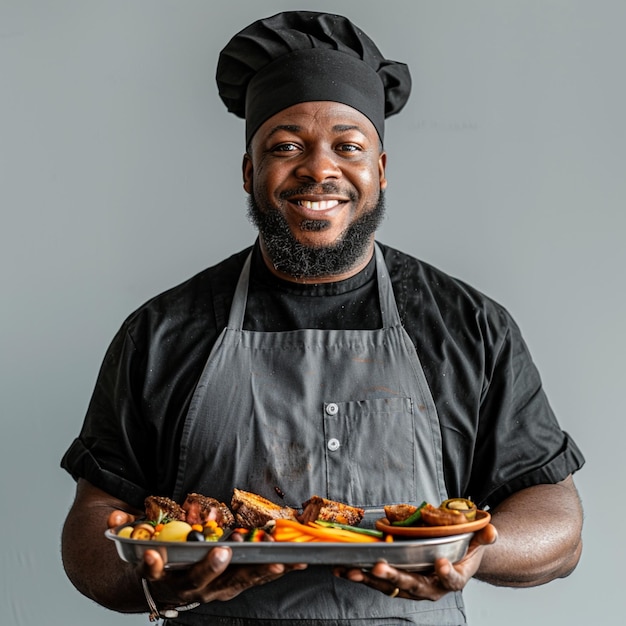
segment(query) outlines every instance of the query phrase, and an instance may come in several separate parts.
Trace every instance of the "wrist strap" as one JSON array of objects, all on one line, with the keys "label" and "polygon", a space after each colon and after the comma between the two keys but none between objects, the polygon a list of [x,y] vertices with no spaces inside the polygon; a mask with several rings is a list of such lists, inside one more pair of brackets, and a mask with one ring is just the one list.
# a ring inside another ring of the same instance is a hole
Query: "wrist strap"
[{"label": "wrist strap", "polygon": [[151,622],[155,622],[160,618],[169,619],[173,619],[177,617],[179,612],[181,612],[193,609],[199,606],[200,602],[195,602],[181,606],[169,608],[159,609],[149,590],[148,581],[144,578],[142,578],[142,586],[146,600],[150,610],[149,618]]}]

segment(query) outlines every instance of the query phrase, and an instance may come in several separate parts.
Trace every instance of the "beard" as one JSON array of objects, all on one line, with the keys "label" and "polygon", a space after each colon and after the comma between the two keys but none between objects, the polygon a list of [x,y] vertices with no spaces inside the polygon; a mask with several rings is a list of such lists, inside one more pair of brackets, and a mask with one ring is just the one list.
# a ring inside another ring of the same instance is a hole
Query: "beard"
[{"label": "beard", "polygon": [[[335,242],[326,246],[312,246],[304,245],[295,238],[286,220],[279,210],[265,203],[262,207],[252,194],[248,196],[248,218],[257,228],[263,240],[265,249],[271,260],[275,269],[298,279],[327,277],[342,274],[348,271],[364,257],[371,242],[371,237],[379,227],[385,215],[385,200],[384,191],[380,190],[376,203],[348,227]],[[329,227],[329,221],[322,219],[317,220],[304,220],[299,224],[302,231],[319,232]],[[284,199],[294,193],[285,194]],[[306,192],[300,188],[297,193]]]}]

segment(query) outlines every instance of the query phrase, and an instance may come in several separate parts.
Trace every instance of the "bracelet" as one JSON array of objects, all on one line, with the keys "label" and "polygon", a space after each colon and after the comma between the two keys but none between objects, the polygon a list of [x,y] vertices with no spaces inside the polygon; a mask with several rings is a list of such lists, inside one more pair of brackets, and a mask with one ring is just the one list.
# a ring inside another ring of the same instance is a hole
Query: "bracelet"
[{"label": "bracelet", "polygon": [[156,622],[159,618],[172,619],[177,618],[179,612],[190,610],[199,606],[200,602],[194,602],[186,605],[170,608],[159,609],[149,590],[148,581],[144,578],[142,578],[142,585],[145,597],[150,610],[149,618],[151,622]]}]

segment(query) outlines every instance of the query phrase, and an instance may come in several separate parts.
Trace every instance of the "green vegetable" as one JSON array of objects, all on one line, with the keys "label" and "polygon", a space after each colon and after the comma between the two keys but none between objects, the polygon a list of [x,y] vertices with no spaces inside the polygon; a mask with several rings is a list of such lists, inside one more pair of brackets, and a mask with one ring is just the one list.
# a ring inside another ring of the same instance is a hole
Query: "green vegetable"
[{"label": "green vegetable", "polygon": [[173,520],[167,517],[166,513],[162,510],[159,510],[159,514],[157,520],[150,520],[146,523],[148,523],[155,527],[160,524],[166,524]]},{"label": "green vegetable", "polygon": [[245,536],[244,541],[249,542],[259,542],[263,541],[266,534],[264,528],[255,528],[250,530]]},{"label": "green vegetable", "polygon": [[321,526],[329,528],[336,528],[351,531],[362,534],[375,537],[382,538],[384,532],[373,529],[361,528],[345,524],[323,520],[318,519],[315,523]]},{"label": "green vegetable", "polygon": [[392,526],[413,526],[417,524],[421,519],[421,509],[428,503],[424,500],[417,508],[415,512],[408,517],[403,520],[396,521],[392,522]]}]

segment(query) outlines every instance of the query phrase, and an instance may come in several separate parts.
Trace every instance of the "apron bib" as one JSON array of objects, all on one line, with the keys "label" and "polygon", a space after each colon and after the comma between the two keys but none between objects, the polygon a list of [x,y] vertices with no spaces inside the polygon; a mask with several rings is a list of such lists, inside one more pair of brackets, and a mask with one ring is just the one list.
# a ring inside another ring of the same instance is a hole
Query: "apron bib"
[{"label": "apron bib", "polygon": [[[191,401],[181,440],[179,471],[173,496],[178,502],[194,490],[230,504],[233,487],[256,493],[278,503],[298,508],[314,494],[366,509],[365,524],[383,515],[383,504],[437,502],[447,498],[443,472],[441,434],[435,406],[416,352],[402,326],[381,249],[376,245],[376,272],[383,328],[372,330],[327,330],[307,329],[284,332],[256,332],[243,330],[251,257],[246,260],[237,285],[227,325],[212,349]],[[341,624],[343,619],[353,624],[431,624],[456,626],[464,623],[461,594],[449,594],[436,603],[392,599],[375,590],[333,577],[328,567],[310,567],[269,584],[249,590],[230,601],[207,604],[180,617],[179,624]]]}]

